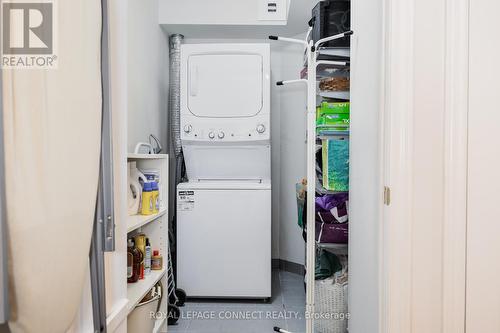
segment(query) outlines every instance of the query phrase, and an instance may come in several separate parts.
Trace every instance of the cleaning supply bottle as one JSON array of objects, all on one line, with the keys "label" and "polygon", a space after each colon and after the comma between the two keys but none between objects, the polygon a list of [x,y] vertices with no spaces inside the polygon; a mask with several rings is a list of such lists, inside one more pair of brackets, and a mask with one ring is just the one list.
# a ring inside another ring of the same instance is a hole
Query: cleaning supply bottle
[{"label": "cleaning supply bottle", "polygon": [[136,167],[136,162],[128,162],[128,215],[134,215],[138,213],[141,199],[142,191],[142,187],[140,184],[138,176],[138,170]]},{"label": "cleaning supply bottle", "polygon": [[145,275],[149,275],[151,272],[151,257],[152,259],[151,247],[150,243],[149,238],[146,238],[145,250],[144,269],[144,273]]},{"label": "cleaning supply bottle", "polygon": [[153,214],[154,205],[153,198],[153,193],[151,183],[147,182],[143,185],[142,197],[142,201],[141,214],[144,215],[149,215]]},{"label": "cleaning supply bottle", "polygon": [[142,198],[142,188],[141,181],[142,183],[146,182],[146,178],[144,174],[137,168],[137,162],[133,161],[128,163],[128,215],[134,215],[140,213],[141,202]]},{"label": "cleaning supply bottle", "polygon": [[152,184],[152,188],[153,206],[153,213],[155,213],[155,214],[159,212],[159,187],[157,182],[155,181],[154,181],[150,184]]},{"label": "cleaning supply bottle", "polygon": [[142,253],[135,245],[133,239],[128,239],[127,258],[127,283],[134,283],[139,280],[140,270],[140,266],[143,259]]},{"label": "cleaning supply bottle", "polygon": [[163,257],[160,255],[158,250],[154,250],[151,264],[151,269],[154,270],[161,270],[163,267]]}]

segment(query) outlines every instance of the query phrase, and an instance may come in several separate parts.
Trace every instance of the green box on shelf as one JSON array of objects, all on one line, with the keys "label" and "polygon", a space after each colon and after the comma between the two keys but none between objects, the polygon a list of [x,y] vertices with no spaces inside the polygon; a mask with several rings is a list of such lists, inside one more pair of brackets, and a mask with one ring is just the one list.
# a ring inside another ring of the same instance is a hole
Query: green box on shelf
[{"label": "green box on shelf", "polygon": [[317,127],[348,127],[350,122],[350,103],[348,102],[336,103],[322,102],[320,106],[317,108],[316,123]]},{"label": "green box on shelf", "polygon": [[328,190],[333,191],[349,191],[349,140],[345,138],[333,138],[328,138],[322,139],[322,160],[323,164],[322,168],[323,178],[323,187]]}]

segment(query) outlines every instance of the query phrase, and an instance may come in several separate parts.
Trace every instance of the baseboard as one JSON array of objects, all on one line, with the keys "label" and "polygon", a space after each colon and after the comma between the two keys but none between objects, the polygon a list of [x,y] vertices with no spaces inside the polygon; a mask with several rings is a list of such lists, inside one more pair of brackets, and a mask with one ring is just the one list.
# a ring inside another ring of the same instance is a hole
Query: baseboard
[{"label": "baseboard", "polygon": [[296,274],[303,275],[305,274],[305,269],[303,265],[285,260],[281,259],[272,259],[272,268],[281,270]]}]

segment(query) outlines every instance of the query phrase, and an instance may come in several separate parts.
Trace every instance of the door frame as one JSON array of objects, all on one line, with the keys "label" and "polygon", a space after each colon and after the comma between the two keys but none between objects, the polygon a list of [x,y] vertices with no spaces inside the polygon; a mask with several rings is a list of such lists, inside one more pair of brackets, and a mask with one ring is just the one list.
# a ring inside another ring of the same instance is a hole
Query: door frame
[{"label": "door frame", "polygon": [[[413,206],[414,175],[413,168],[414,157],[413,150],[414,145],[413,118],[415,112],[414,53],[416,22],[414,1],[384,0],[383,97],[381,132],[383,144],[382,161],[382,185],[390,188],[390,205],[385,204],[382,210],[381,245],[381,306],[379,331],[386,333],[412,332],[412,312],[413,304],[411,287],[412,279],[412,238],[413,210],[418,208]],[[446,25],[444,107],[444,149],[443,153],[444,167],[443,171],[444,187],[444,214],[441,222],[443,230],[442,305],[442,333],[465,333],[467,195],[467,141],[468,101],[468,50],[469,0],[444,0]]]},{"label": "door frame", "polygon": [[446,47],[445,124],[444,178],[445,182],[444,202],[443,241],[443,333],[465,333],[466,303],[467,219],[468,155],[469,70],[469,0],[446,0]]}]

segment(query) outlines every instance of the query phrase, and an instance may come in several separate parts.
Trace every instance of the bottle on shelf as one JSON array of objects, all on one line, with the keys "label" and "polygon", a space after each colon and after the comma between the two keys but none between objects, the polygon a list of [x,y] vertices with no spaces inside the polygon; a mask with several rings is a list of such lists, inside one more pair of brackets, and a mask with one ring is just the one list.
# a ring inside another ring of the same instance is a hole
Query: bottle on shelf
[{"label": "bottle on shelf", "polygon": [[163,267],[163,257],[159,254],[159,250],[154,250],[153,253],[153,255],[151,263],[151,269],[154,270],[161,270]]},{"label": "bottle on shelf", "polygon": [[146,177],[138,170],[136,161],[128,162],[128,215],[135,215],[141,213],[142,193],[142,187],[141,182],[144,183],[146,182]]},{"label": "bottle on shelf", "polygon": [[149,215],[153,214],[154,210],[153,193],[152,187],[151,183],[147,182],[143,184],[142,199],[141,214],[144,215]]},{"label": "bottle on shelf", "polygon": [[136,247],[132,238],[128,239],[127,258],[127,283],[134,283],[139,280],[141,261],[142,263],[143,257],[141,251]]},{"label": "bottle on shelf", "polygon": [[151,247],[149,239],[150,238],[146,238],[145,250],[144,269],[144,273],[145,275],[149,275],[151,272],[151,262],[152,258]]},{"label": "bottle on shelf", "polygon": [[155,181],[154,181],[150,184],[152,184],[152,191],[153,209],[153,213],[157,214],[159,211],[159,187],[157,182]]},{"label": "bottle on shelf", "polygon": [[142,259],[140,263],[139,272],[139,279],[144,279],[144,273],[145,265],[144,260],[145,262],[145,257],[146,251],[145,253],[146,241],[146,235],[142,234],[138,234],[140,235],[135,236],[135,242],[137,249],[141,252],[142,256]]}]

